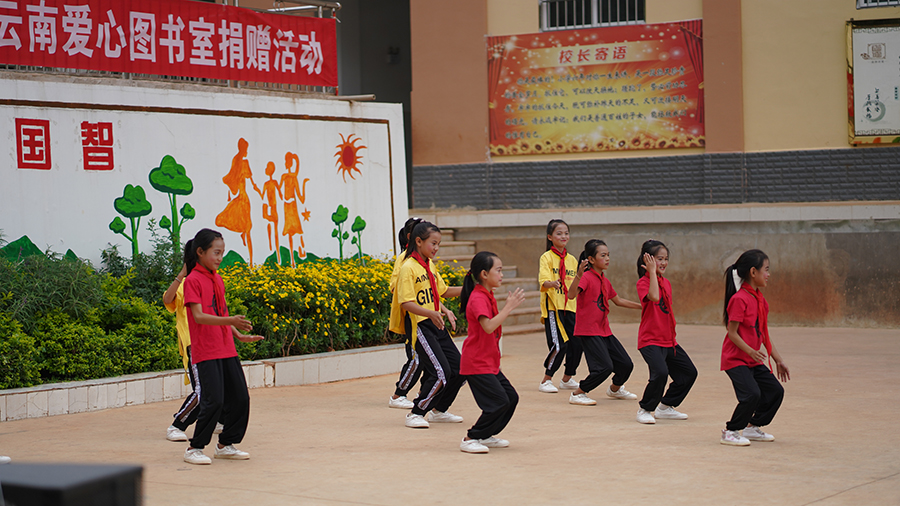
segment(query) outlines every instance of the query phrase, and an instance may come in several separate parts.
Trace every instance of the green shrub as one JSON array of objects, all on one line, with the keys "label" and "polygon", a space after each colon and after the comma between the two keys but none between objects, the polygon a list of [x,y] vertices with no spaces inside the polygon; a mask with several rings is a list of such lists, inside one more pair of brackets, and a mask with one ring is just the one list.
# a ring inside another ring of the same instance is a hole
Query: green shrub
[{"label": "green shrub", "polygon": [[21,325],[6,314],[0,312],[0,389],[20,388],[34,385],[40,382],[40,372],[38,364],[34,338],[23,333]]},{"label": "green shrub", "polygon": [[72,320],[68,315],[58,310],[54,310],[40,318],[35,333],[35,338],[37,343],[41,376],[44,381],[71,381],[122,375],[122,365],[112,353],[117,347],[100,326]]}]

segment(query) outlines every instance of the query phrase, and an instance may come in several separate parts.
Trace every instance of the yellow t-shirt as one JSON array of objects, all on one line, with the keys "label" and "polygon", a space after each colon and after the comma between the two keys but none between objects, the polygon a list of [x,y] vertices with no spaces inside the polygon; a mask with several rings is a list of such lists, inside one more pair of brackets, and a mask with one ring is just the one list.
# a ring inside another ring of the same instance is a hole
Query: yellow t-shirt
[{"label": "yellow t-shirt", "polygon": [[[400,268],[392,301],[392,314],[391,331],[401,334],[405,334],[405,327],[404,322],[407,312],[402,309],[401,305],[406,302],[414,302],[422,307],[433,310],[434,306],[435,296],[432,292],[431,287],[426,270],[415,259],[410,257],[404,260]],[[440,296],[446,292],[448,287],[429,258],[429,267],[435,278],[438,294],[437,301],[440,305]],[[419,322],[427,319],[427,317],[409,313],[411,323],[413,327],[411,333],[414,346],[416,335],[415,328]],[[394,318],[393,305],[399,309],[396,315],[396,321]]]},{"label": "yellow t-shirt", "polygon": [[396,256],[389,284],[389,288],[392,293],[392,300],[390,310],[389,327],[389,331],[405,336],[405,329],[404,320],[401,313],[400,303],[398,302],[396,292],[396,286],[401,266],[403,263],[405,252]]},{"label": "yellow t-shirt", "polygon": [[184,281],[182,281],[177,289],[176,295],[172,302],[165,305],[166,309],[176,314],[176,328],[178,339],[179,352],[182,358],[184,368],[187,370],[188,366],[188,357],[186,352],[186,348],[191,345],[186,309],[184,303]]},{"label": "yellow t-shirt", "polygon": [[389,288],[392,293],[395,291],[398,276],[399,276],[400,269],[406,252],[402,252],[396,256],[392,272],[389,283]]},{"label": "yellow t-shirt", "polygon": [[[540,257],[538,282],[541,290],[541,323],[548,317],[548,311],[565,310],[575,312],[577,303],[575,299],[567,299],[562,288],[547,289],[542,286],[545,281],[556,281],[560,279],[559,270],[560,257],[550,249]],[[571,285],[578,268],[578,260],[567,252],[565,261],[566,269],[565,284],[572,290]]]}]

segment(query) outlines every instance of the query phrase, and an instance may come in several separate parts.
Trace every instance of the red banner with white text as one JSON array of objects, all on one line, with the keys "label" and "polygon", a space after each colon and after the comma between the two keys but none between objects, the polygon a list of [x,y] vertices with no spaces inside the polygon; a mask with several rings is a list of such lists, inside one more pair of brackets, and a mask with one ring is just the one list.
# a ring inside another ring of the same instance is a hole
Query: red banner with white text
[{"label": "red banner with white text", "polygon": [[232,80],[281,83],[318,86],[338,86],[335,21],[330,19],[260,13],[246,9],[185,0],[0,0],[0,63],[6,64]]}]

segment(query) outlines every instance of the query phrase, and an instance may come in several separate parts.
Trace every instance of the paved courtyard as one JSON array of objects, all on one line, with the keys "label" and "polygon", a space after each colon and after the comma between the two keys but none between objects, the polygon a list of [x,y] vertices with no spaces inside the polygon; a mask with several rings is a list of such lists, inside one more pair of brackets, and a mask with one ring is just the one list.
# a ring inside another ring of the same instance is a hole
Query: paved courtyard
[{"label": "paved courtyard", "polygon": [[[433,424],[427,431],[404,428],[404,411],[386,407],[395,375],[316,385],[251,390],[251,418],[247,436],[239,448],[252,453],[249,461],[215,461],[209,466],[191,466],[181,461],[185,444],[165,441],[165,430],[180,402],[174,401],[77,414],[0,423],[0,452],[19,462],[130,463],[144,465],[145,505],[268,505],[533,504],[596,505],[600,504],[821,505],[900,505],[900,404],[895,390],[900,383],[900,332],[896,329],[772,328],[773,339],[790,367],[793,380],[786,384],[785,402],[769,430],[777,440],[741,448],[719,445],[719,434],[736,403],[728,377],[718,369],[722,327],[679,325],[679,340],[700,371],[698,382],[680,409],[691,416],[687,421],[662,420],[648,427],[634,421],[637,402],[608,399],[604,394],[607,382],[591,395],[599,402],[591,407],[568,405],[568,393],[544,394],[537,391],[546,349],[542,333],[505,338],[502,368],[521,396],[519,408],[503,436],[512,446],[483,455],[462,454],[457,443],[480,413],[465,386],[451,411],[465,417],[463,424]],[[626,388],[641,394],[648,371],[636,348],[637,325],[612,325],[636,364]],[[582,364],[578,379],[588,372]]]}]

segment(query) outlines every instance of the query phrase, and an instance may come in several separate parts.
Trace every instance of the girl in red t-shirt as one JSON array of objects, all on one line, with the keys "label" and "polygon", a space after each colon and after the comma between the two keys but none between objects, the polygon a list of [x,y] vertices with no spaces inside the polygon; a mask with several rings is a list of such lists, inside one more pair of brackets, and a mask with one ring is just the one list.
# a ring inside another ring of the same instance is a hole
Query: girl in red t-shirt
[{"label": "girl in red t-shirt", "polygon": [[210,229],[202,229],[185,246],[184,262],[187,275],[184,281],[184,302],[187,312],[192,351],[191,358],[198,384],[202,386],[199,411],[193,437],[184,455],[184,461],[193,464],[210,464],[211,460],[203,452],[203,448],[210,442],[218,420],[224,414],[224,427],[219,437],[214,457],[222,459],[244,460],[249,458],[249,454],[235,448],[234,444],[240,443],[245,433],[249,418],[249,395],[243,371],[234,344],[234,338],[246,343],[261,340],[263,336],[248,336],[240,332],[252,330],[252,325],[243,315],[229,316],[225,300],[224,284],[217,271],[225,253],[225,244],[220,233]]},{"label": "girl in red t-shirt", "polygon": [[493,437],[504,429],[513,415],[518,401],[518,394],[500,370],[500,357],[499,340],[502,334],[501,324],[524,299],[524,292],[521,288],[509,293],[503,309],[499,311],[493,291],[501,286],[503,277],[501,260],[494,253],[483,251],[476,254],[464,279],[459,310],[465,313],[468,324],[468,335],[463,344],[460,362],[460,374],[467,380],[476,402],[482,414],[460,443],[460,450],[469,453],[488,453],[490,448],[503,448],[509,446],[509,441]]},{"label": "girl in red t-shirt", "polygon": [[619,306],[634,309],[642,309],[640,304],[620,297],[603,273],[609,267],[610,259],[609,249],[603,240],[592,239],[586,243],[580,258],[580,263],[571,289],[567,295],[569,299],[577,298],[577,317],[574,329],[574,335],[581,343],[590,374],[580,382],[579,386],[570,396],[569,403],[579,405],[595,405],[596,401],[585,395],[598,386],[614,373],[612,384],[606,391],[607,396],[618,399],[634,400],[638,397],[623,387],[633,369],[633,363],[623,346],[612,333],[608,322],[609,301]]},{"label": "girl in red t-shirt", "polygon": [[[642,312],[638,338],[638,348],[649,368],[649,380],[642,397],[637,415],[637,422],[647,424],[654,424],[657,418],[683,420],[688,419],[687,415],[676,410],[689,392],[697,377],[697,370],[688,355],[676,341],[675,321],[673,312],[671,283],[663,276],[668,264],[668,250],[662,242],[648,239],[643,245],[637,264],[638,277],[637,290],[641,302]],[[668,376],[673,380],[666,391],[666,384]]]},{"label": "girl in red t-shirt", "polygon": [[767,286],[769,275],[769,259],[760,249],[747,250],[725,271],[726,284],[723,319],[728,331],[722,346],[721,367],[728,375],[732,382],[739,403],[722,433],[720,442],[725,445],[746,446],[752,441],[774,441],[774,437],[760,429],[772,421],[783,400],[784,389],[770,370],[764,363],[767,356],[774,358],[778,378],[783,382],[790,380],[790,372],[780,355],[770,341],[767,325],[769,306],[759,289]]}]

